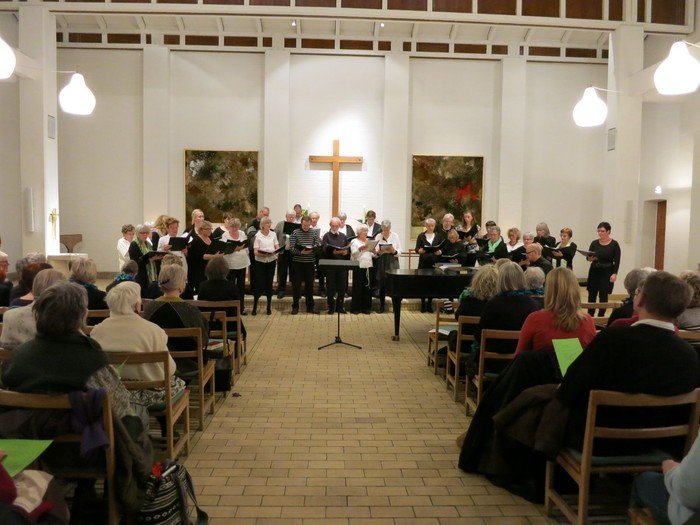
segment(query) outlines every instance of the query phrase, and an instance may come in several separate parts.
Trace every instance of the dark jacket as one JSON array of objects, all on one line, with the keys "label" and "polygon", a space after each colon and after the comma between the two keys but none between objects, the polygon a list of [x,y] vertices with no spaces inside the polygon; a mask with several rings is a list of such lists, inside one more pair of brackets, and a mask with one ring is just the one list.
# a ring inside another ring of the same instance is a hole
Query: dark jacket
[{"label": "dark jacket", "polygon": [[9,306],[10,298],[13,287],[13,283],[9,280],[6,280],[0,283],[0,307]]},{"label": "dark jacket", "polygon": [[[483,307],[479,327],[475,333],[475,337],[477,341],[481,339],[481,330],[486,329],[511,330],[520,330],[525,320],[530,313],[541,309],[539,304],[529,294],[517,292],[505,292],[494,297]],[[518,341],[490,341],[487,350],[502,353],[511,353],[515,351]]]}]

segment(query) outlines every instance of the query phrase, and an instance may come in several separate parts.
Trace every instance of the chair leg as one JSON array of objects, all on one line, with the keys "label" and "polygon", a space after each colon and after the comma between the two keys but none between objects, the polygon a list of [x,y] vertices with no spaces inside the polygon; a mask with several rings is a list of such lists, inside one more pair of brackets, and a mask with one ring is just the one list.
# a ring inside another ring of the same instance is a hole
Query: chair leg
[{"label": "chair leg", "polygon": [[185,407],[184,414],[184,420],[186,439],[185,443],[184,448],[185,455],[189,455],[190,445],[190,419],[189,404]]},{"label": "chair leg", "polygon": [[553,487],[553,482],[554,470],[555,464],[551,461],[546,461],[545,483],[544,506],[545,515],[550,517],[552,508],[551,507],[552,500],[551,499],[551,491]]},{"label": "chair leg", "polygon": [[174,459],[174,423],[172,419],[172,414],[166,413],[166,449],[167,457]]},{"label": "chair leg", "polygon": [[583,475],[583,473],[579,485],[578,503],[577,516],[577,525],[585,525],[588,520],[588,507],[589,497],[590,475]]},{"label": "chair leg", "polygon": [[459,388],[458,390],[459,382],[459,360],[457,359],[454,366],[454,392],[453,399],[456,403],[457,402],[459,394]]},{"label": "chair leg", "polygon": [[242,355],[243,361],[243,365],[247,365],[247,343],[244,339],[241,346],[243,351]]},{"label": "chair leg", "polygon": [[204,430],[205,406],[205,386],[200,381],[198,394],[199,400],[199,430]]}]

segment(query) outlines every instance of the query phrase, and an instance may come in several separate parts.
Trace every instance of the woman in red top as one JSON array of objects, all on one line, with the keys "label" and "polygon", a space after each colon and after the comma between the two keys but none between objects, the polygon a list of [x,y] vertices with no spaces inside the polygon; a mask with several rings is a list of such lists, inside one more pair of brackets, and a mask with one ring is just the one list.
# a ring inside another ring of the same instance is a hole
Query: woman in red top
[{"label": "woman in red top", "polygon": [[561,267],[553,269],[548,275],[545,284],[544,309],[530,314],[526,319],[521,331],[515,355],[527,350],[553,350],[552,339],[578,338],[584,349],[596,334],[596,329],[591,316],[580,310],[580,291],[578,282],[572,271],[567,268]]}]

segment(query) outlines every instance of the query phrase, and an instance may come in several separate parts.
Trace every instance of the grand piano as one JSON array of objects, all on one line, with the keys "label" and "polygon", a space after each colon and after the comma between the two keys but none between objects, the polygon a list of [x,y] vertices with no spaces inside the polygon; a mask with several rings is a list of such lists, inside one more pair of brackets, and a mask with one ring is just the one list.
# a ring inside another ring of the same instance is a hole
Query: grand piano
[{"label": "grand piano", "polygon": [[401,307],[402,298],[426,298],[430,297],[441,298],[458,297],[463,289],[470,284],[472,277],[472,272],[464,273],[449,270],[433,269],[399,269],[387,271],[386,284],[387,295],[391,296],[394,313],[394,334],[391,339],[398,342],[399,338]]}]

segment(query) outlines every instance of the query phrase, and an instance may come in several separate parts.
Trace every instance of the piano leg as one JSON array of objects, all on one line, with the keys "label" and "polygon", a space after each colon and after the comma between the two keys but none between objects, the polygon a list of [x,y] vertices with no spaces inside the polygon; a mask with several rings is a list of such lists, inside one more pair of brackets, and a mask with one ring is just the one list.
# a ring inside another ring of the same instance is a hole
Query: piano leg
[{"label": "piano leg", "polygon": [[392,296],[392,303],[394,314],[394,326],[395,332],[392,337],[392,341],[399,341],[400,320],[401,310],[401,305],[402,299],[396,296]]}]

